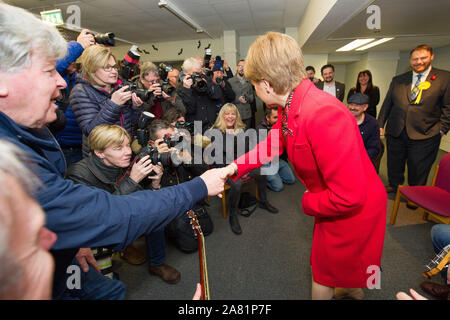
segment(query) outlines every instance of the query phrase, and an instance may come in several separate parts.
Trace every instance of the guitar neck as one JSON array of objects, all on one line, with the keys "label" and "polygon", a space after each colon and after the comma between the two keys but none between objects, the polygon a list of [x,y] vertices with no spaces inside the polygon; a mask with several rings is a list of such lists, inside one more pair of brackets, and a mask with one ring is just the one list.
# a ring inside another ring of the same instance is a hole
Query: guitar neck
[{"label": "guitar neck", "polygon": [[192,226],[196,233],[198,239],[199,255],[200,277],[201,286],[202,290],[202,300],[210,300],[209,285],[207,269],[206,256],[206,252],[205,245],[204,236],[200,226],[194,212],[191,210],[187,212],[190,218]]}]

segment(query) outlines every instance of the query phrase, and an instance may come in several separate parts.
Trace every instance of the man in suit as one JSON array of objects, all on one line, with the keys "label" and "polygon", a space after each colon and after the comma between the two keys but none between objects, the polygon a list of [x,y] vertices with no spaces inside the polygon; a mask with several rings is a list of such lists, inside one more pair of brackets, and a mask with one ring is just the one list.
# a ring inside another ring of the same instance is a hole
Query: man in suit
[{"label": "man in suit", "polygon": [[330,64],[322,66],[321,71],[322,77],[324,81],[320,81],[317,83],[315,83],[317,88],[329,93],[337,98],[342,102],[343,102],[345,94],[345,84],[338,82],[334,80],[335,72],[334,66]]},{"label": "man in suit", "polygon": [[[425,45],[421,45],[410,51],[410,65],[412,70],[393,78],[379,114],[378,121],[382,134],[386,121],[387,158],[389,186],[385,187],[387,192],[396,192],[397,187],[404,182],[405,163],[408,165],[408,182],[410,186],[426,184],[428,175],[432,165],[436,158],[440,143],[441,137],[447,133],[450,127],[450,72],[434,68],[430,65],[434,58],[432,47]],[[415,207],[409,203],[409,207]]]}]

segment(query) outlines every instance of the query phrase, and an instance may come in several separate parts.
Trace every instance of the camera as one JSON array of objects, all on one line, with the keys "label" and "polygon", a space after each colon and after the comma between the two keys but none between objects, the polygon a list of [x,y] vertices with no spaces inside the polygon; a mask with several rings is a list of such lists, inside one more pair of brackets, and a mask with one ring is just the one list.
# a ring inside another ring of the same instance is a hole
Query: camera
[{"label": "camera", "polygon": [[116,86],[112,92],[110,93],[112,94],[125,86],[129,86],[129,91],[135,93],[137,97],[138,97],[144,102],[148,103],[150,100],[153,94],[151,91],[140,89],[137,86],[137,85],[131,82],[124,80],[120,85]]},{"label": "camera", "polygon": [[209,65],[211,58],[212,54],[211,56],[211,50],[209,47],[207,50],[206,48],[204,59],[204,65],[203,67],[209,71]]},{"label": "camera", "polygon": [[[158,67],[158,73],[160,80],[160,82],[161,90],[168,95],[171,96],[171,95],[175,89],[170,83],[168,77],[168,73],[173,70],[172,66],[164,63],[160,63]],[[161,100],[162,99],[162,95],[161,95],[157,97]]]},{"label": "camera", "polygon": [[192,122],[178,121],[177,121],[175,125],[175,128],[180,129],[178,130],[182,129],[187,130],[192,137],[194,134],[194,124]]},{"label": "camera", "polygon": [[223,78],[221,77],[216,77],[215,81],[216,80],[217,85],[221,85],[223,82]]},{"label": "camera", "polygon": [[136,133],[137,135],[138,143],[142,146],[144,146],[148,144],[149,138],[148,125],[154,120],[155,116],[151,113],[147,111],[143,111],[139,119],[138,124],[138,128]]},{"label": "camera", "polygon": [[107,33],[94,35],[93,33],[88,33],[93,35],[96,43],[108,46],[115,46],[115,34],[111,32],[109,32]]},{"label": "camera", "polygon": [[[162,153],[158,153],[158,152],[157,148],[149,145],[145,145],[147,146],[142,147],[140,151],[138,153],[138,158],[142,158],[148,155],[153,165],[157,165],[159,162],[165,168],[172,166],[171,156],[169,152]],[[152,171],[149,175],[154,175],[156,174]]]},{"label": "camera", "polygon": [[176,134],[165,134],[163,138],[164,143],[166,143],[169,148],[177,147],[181,146],[179,144],[183,142],[184,137],[180,134],[178,133],[174,133]]},{"label": "camera", "polygon": [[192,87],[198,92],[201,93],[205,93],[207,90],[207,83],[204,75],[203,75],[199,73],[193,73],[191,76],[191,77],[193,81]]}]

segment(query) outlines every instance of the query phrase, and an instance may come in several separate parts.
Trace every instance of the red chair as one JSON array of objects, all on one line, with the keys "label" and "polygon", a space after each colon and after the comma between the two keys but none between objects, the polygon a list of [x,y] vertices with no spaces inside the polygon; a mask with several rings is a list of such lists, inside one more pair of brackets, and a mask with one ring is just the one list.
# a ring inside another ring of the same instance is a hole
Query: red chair
[{"label": "red chair", "polygon": [[450,152],[442,158],[436,169],[431,186],[398,186],[397,192],[390,220],[390,224],[394,225],[396,220],[397,213],[399,206],[401,197],[403,197],[425,210],[423,217],[426,221],[430,215],[441,223],[450,224]]}]

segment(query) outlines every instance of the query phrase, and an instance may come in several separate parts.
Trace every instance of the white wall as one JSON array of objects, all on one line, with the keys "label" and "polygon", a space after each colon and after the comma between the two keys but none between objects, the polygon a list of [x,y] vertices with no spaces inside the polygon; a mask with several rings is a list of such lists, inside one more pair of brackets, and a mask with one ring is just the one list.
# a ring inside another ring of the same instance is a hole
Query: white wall
[{"label": "white wall", "polygon": [[346,91],[355,86],[358,73],[366,68],[371,71],[374,85],[378,86],[380,90],[380,101],[377,107],[377,112],[379,112],[389,87],[392,78],[396,75],[399,59],[399,51],[384,51],[382,52],[371,52],[364,54],[361,58],[361,60],[347,65],[346,82],[345,82],[347,90]]}]

